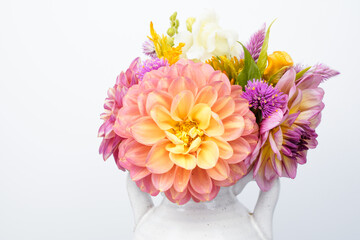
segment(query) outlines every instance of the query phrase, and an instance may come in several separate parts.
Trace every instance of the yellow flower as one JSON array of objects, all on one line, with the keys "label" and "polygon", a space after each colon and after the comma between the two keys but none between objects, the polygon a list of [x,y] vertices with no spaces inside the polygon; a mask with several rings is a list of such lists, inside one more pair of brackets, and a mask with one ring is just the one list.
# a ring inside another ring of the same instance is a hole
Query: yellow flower
[{"label": "yellow flower", "polygon": [[235,80],[244,66],[244,62],[242,58],[240,60],[235,57],[229,59],[224,55],[225,56],[216,57],[214,56],[210,59],[206,61],[206,63],[212,66],[214,70],[219,70],[228,76],[229,80],[233,85]]},{"label": "yellow flower", "polygon": [[163,58],[167,59],[170,65],[174,64],[175,63],[179,60],[181,53],[182,55],[182,51],[181,49],[186,45],[183,43],[179,43],[177,47],[172,47],[171,40],[172,39],[169,39],[165,36],[159,36],[154,29],[152,21],[150,24],[150,29],[151,37],[147,37],[154,43],[156,53],[158,58]]},{"label": "yellow flower", "polygon": [[268,65],[264,72],[264,79],[269,80],[271,77],[272,76],[281,70],[282,68],[291,66],[293,65],[293,61],[289,54],[284,51],[275,51],[275,52],[269,55],[268,58]]}]

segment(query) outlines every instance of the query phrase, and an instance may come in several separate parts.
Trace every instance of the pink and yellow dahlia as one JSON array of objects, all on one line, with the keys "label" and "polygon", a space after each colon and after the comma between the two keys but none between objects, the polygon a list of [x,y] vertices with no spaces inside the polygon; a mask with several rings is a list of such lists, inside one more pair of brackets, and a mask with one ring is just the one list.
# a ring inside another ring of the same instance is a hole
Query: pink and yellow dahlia
[{"label": "pink and yellow dahlia", "polygon": [[282,176],[286,177],[295,178],[297,169],[297,164],[302,164],[306,163],[306,158],[307,150],[315,148],[317,144],[315,129],[320,122],[321,116],[321,112],[324,106],[322,101],[324,93],[322,89],[318,87],[322,79],[321,75],[310,75],[295,83],[296,75],[295,70],[291,67],[282,77],[276,85],[277,89],[288,96],[287,106],[283,109],[279,108],[271,115],[260,123],[260,139],[252,155],[252,159],[249,164],[254,164],[254,176],[260,188],[265,191],[270,189],[273,181],[277,178]]},{"label": "pink and yellow dahlia", "polygon": [[210,65],[202,63],[195,63],[189,60],[181,60],[170,66],[165,66],[145,74],[142,83],[132,86],[123,99],[123,107],[119,110],[114,128],[115,133],[126,139],[119,145],[119,153],[118,164],[129,171],[131,177],[136,183],[140,189],[153,195],[157,195],[160,191],[165,193],[168,199],[179,204],[184,204],[192,198],[196,201],[209,201],[216,196],[221,186],[230,186],[247,173],[247,167],[244,161],[256,146],[258,138],[258,128],[254,114],[249,110],[248,101],[241,97],[242,91],[240,86],[231,86],[228,77],[219,71],[214,71]]},{"label": "pink and yellow dahlia", "polygon": [[[123,139],[119,136],[113,131],[113,127],[119,110],[123,105],[122,100],[129,88],[134,85],[138,83],[138,78],[137,74],[140,62],[140,58],[135,58],[126,72],[122,72],[118,75],[116,79],[116,83],[113,88],[110,88],[107,93],[108,97],[105,99],[104,108],[104,113],[100,115],[104,122],[100,128],[98,132],[98,136],[103,138],[99,149],[99,153],[103,155],[103,159],[106,160],[113,154],[113,155],[117,163],[118,151],[118,147],[120,143]],[[120,169],[124,170],[121,166]]]}]

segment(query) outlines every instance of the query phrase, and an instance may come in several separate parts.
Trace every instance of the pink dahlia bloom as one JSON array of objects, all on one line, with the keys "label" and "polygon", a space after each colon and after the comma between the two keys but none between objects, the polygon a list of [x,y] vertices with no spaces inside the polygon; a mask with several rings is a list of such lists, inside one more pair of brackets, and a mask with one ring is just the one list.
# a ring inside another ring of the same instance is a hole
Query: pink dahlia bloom
[{"label": "pink dahlia bloom", "polygon": [[321,112],[324,107],[323,100],[324,91],[318,87],[323,78],[321,75],[314,74],[306,76],[302,80],[295,83],[296,71],[292,68],[287,71],[279,81],[276,86],[279,90],[288,96],[288,99],[286,108],[278,109],[270,116],[262,121],[260,125],[260,139],[253,153],[249,164],[254,164],[254,176],[260,188],[264,191],[270,190],[273,181],[277,178],[282,176],[291,178],[295,178],[297,170],[297,164],[302,164],[306,163],[306,158],[307,150],[315,148],[317,144],[315,129],[319,124],[321,119]]},{"label": "pink dahlia bloom", "polygon": [[153,195],[164,192],[168,199],[179,204],[183,204],[192,199],[196,201],[209,201],[216,196],[221,186],[228,186],[233,184],[248,172],[244,161],[256,146],[258,138],[258,128],[254,114],[249,110],[247,100],[241,97],[242,92],[240,86],[231,86],[228,77],[219,71],[214,71],[211,66],[203,63],[195,63],[189,60],[181,60],[171,66],[165,66],[147,73],[141,83],[130,88],[123,100],[123,106],[119,111],[114,128],[115,133],[126,139],[119,145],[119,153],[118,164],[129,171],[132,179],[136,182],[140,189]]},{"label": "pink dahlia bloom", "polygon": [[[104,122],[100,128],[98,132],[98,137],[102,137],[103,139],[99,149],[99,153],[103,155],[104,160],[108,159],[112,155],[112,153],[117,163],[118,151],[118,147],[123,138],[115,134],[113,127],[119,110],[123,105],[123,98],[130,87],[138,83],[138,79],[137,74],[140,62],[140,58],[136,58],[130,65],[129,69],[127,69],[125,73],[121,71],[120,75],[116,79],[116,83],[113,88],[110,88],[107,93],[108,97],[105,99],[104,108],[104,113],[100,115]],[[120,166],[118,167],[123,170],[125,169]]]}]

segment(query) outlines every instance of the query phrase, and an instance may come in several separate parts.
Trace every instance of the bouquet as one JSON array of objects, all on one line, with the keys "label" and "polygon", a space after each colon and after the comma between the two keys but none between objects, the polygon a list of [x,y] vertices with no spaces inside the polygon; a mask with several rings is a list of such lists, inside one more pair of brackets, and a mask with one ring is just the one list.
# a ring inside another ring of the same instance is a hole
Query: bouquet
[{"label": "bouquet", "polygon": [[340,73],[322,64],[311,66],[295,65],[290,55],[284,51],[267,52],[271,25],[266,29],[264,25],[259,31],[252,35],[248,43],[244,45],[238,41],[236,32],[224,29],[219,26],[215,13],[210,11],[196,18],[187,18],[186,29],[180,30],[176,12],[170,18],[170,26],[166,34],[158,34],[154,25],[150,22],[150,33],[142,48],[147,59],[135,58],[127,69],[117,77],[115,85],[108,90],[104,106],[105,112],[100,116],[104,121],[99,130],[98,136],[103,139],[99,150],[105,160],[113,156],[119,169],[128,171],[131,178],[141,190],[154,196],[163,191],[170,201],[179,204],[184,204],[192,198],[195,202],[209,201],[216,197],[221,187],[230,186],[246,175],[251,173],[262,191],[266,191],[270,189],[274,180],[280,177],[295,178],[298,164],[305,164],[307,151],[317,146],[317,135],[315,131],[321,120],[321,112],[324,107],[323,99],[324,91],[319,86],[322,82]]}]

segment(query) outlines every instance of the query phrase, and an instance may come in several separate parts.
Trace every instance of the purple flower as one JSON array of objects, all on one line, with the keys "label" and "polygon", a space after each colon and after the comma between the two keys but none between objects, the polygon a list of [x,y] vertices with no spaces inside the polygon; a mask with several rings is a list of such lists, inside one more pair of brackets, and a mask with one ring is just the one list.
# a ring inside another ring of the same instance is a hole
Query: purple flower
[{"label": "purple flower", "polygon": [[143,44],[142,49],[143,47],[143,52],[144,54],[153,58],[157,57],[157,56],[153,42],[149,40],[146,40]]},{"label": "purple flower", "polygon": [[146,73],[151,71],[159,69],[161,67],[165,66],[169,66],[169,64],[167,60],[166,59],[152,58],[144,61],[144,62],[139,68],[138,73],[138,77],[140,81],[141,81]]},{"label": "purple flower", "polygon": [[[247,45],[246,43],[246,48],[249,52],[254,60],[256,62],[260,54],[261,50],[265,37],[265,33],[266,25],[264,24],[262,28],[257,32],[252,35]],[[243,54],[239,57],[242,58],[243,58]]]},{"label": "purple flower", "polygon": [[261,111],[262,118],[266,118],[276,111],[277,109],[281,109],[286,105],[287,101],[287,96],[281,92],[277,89],[262,80],[252,80],[254,81],[249,81],[245,88],[245,92],[243,93],[242,97],[248,100],[250,105],[248,106],[253,109]]}]

